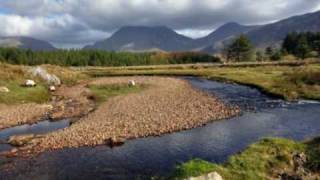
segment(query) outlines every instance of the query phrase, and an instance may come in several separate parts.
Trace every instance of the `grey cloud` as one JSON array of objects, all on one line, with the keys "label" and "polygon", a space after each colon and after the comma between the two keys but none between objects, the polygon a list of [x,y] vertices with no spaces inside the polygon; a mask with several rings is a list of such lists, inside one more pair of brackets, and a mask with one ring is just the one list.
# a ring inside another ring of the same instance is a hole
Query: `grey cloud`
[{"label": "grey cloud", "polygon": [[[28,19],[28,23],[32,22],[34,28],[30,29],[26,34],[41,38],[62,46],[66,45],[69,46],[73,44],[77,45],[89,43],[104,38],[122,26],[131,25],[145,25],[149,26],[162,25],[168,26],[180,32],[196,37],[200,34],[206,34],[210,30],[216,28],[224,23],[232,21],[244,24],[261,24],[299,14],[314,11],[320,8],[320,0],[129,0],[42,0],[2,0],[0,3],[0,9],[4,9],[12,15],[23,17],[25,20],[16,26],[22,26]],[[7,25],[3,23],[0,28]]]}]

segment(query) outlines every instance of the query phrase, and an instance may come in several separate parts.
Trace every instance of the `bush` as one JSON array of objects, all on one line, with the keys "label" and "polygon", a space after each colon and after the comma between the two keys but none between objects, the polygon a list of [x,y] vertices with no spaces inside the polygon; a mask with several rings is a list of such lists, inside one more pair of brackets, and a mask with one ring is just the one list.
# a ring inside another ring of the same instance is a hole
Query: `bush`
[{"label": "bush", "polygon": [[298,70],[296,70],[288,74],[288,76],[291,82],[294,82],[295,84],[299,84],[316,85],[320,85],[320,72],[318,71],[314,71],[313,69],[307,68],[302,68]]}]

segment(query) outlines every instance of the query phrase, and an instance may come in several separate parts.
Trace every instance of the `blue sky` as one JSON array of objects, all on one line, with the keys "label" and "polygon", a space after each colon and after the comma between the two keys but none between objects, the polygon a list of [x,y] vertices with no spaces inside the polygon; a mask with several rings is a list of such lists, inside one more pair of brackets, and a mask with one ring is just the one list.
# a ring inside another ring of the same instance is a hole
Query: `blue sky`
[{"label": "blue sky", "polygon": [[275,21],[295,15],[313,12],[320,9],[320,0],[129,0],[41,0],[0,0],[0,36],[29,36],[48,41],[59,47],[80,47],[108,37],[120,27],[130,25],[138,25],[153,26],[164,25],[174,29],[178,32],[191,37],[200,37],[209,33],[221,25],[228,22],[237,22],[243,24],[263,24]]}]

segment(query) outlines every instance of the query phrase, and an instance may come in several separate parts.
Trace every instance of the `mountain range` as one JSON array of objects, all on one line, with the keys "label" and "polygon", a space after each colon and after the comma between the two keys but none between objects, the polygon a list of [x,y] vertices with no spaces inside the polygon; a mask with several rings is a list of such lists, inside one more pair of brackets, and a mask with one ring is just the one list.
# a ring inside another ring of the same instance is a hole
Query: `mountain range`
[{"label": "mountain range", "polygon": [[56,50],[56,48],[48,42],[41,40],[35,39],[30,37],[16,36],[13,36],[9,37],[0,37],[0,47],[9,47],[27,49],[31,49],[35,51],[41,51],[39,50],[47,51],[51,51]]},{"label": "mountain range", "polygon": [[258,25],[246,26],[234,22],[225,24],[206,36],[198,39],[194,39],[178,34],[170,28],[162,26],[156,27],[146,27],[138,26],[140,27],[130,26],[121,28],[109,38],[98,42],[93,45],[84,47],[87,49],[101,49],[111,51],[148,51],[152,50],[165,51],[202,51],[210,53],[218,52],[220,50],[233,39],[241,34],[246,34],[257,48],[264,48],[268,46],[276,46],[280,44],[287,34],[294,31],[299,32],[309,31],[316,32],[320,31],[320,11],[292,17],[269,24],[263,25]]},{"label": "mountain range", "polygon": [[[257,48],[264,48],[268,46],[275,46],[279,45],[287,34],[294,31],[299,32],[303,32],[307,31],[318,32],[320,31],[320,11],[302,15],[290,17],[289,18],[265,25],[253,25],[249,26],[243,25],[233,22],[225,24],[220,27],[205,37],[194,39],[184,36],[165,26],[157,26],[153,27],[141,26],[127,26],[121,28],[108,38],[84,47],[84,49],[100,49],[110,51],[126,51],[135,52],[158,51],[164,51],[168,52],[177,51],[199,51],[211,53],[219,52],[226,44],[230,43],[233,39],[241,34],[246,34]],[[51,44],[47,42],[26,37],[0,37],[0,46],[6,46],[22,48],[29,48],[35,50],[53,50],[55,49]]]}]

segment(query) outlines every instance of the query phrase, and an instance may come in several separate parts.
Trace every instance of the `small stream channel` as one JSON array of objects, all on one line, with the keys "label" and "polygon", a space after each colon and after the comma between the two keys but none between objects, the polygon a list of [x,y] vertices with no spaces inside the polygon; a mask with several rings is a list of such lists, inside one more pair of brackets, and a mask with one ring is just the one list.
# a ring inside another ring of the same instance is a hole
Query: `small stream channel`
[{"label": "small stream channel", "polygon": [[193,158],[199,158],[213,162],[221,163],[226,161],[229,156],[243,150],[250,144],[255,142],[264,137],[283,137],[298,140],[303,140],[320,135],[320,103],[315,101],[302,101],[291,103],[275,98],[270,97],[253,88],[236,84],[230,84],[206,80],[199,78],[185,77],[193,86],[215,95],[219,97],[228,104],[234,104],[240,106],[243,111],[241,116],[226,120],[211,123],[206,126],[180,132],[170,134],[159,137],[152,137],[133,140],[126,142],[123,146],[112,148],[105,146],[100,146],[93,148],[86,147],[66,149],[50,152],[46,152],[32,159],[14,159],[16,167],[13,171],[0,171],[0,177],[6,177],[6,179],[124,179],[141,179],[148,178],[152,176],[163,176],[168,175],[177,164],[188,161]]},{"label": "small stream channel", "polygon": [[[0,130],[0,141],[3,142],[7,141],[7,139],[11,136],[15,135],[32,134],[42,134],[46,133],[60,129],[62,129],[69,126],[69,122],[71,122],[67,119],[59,121],[50,121],[48,120],[39,122],[34,124],[28,125],[29,124],[14,127],[5,129],[4,130]],[[0,144],[0,152],[7,151],[13,148],[13,147],[8,144]]]}]

